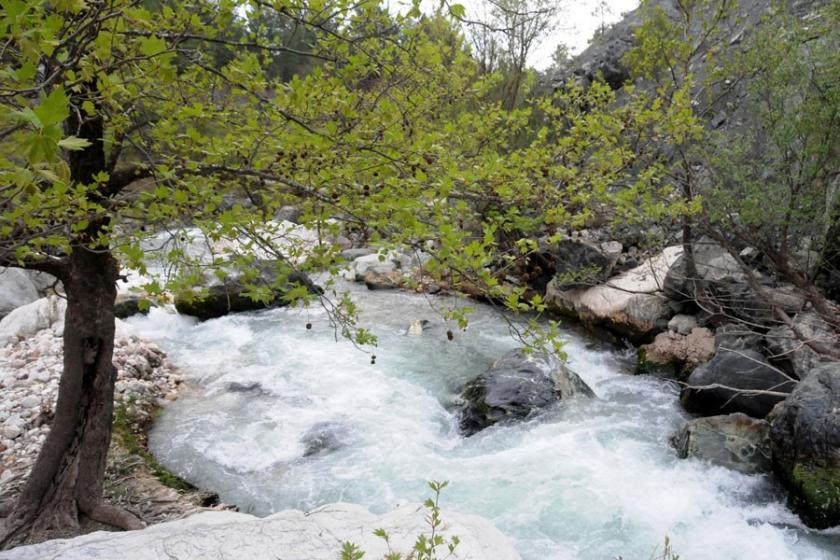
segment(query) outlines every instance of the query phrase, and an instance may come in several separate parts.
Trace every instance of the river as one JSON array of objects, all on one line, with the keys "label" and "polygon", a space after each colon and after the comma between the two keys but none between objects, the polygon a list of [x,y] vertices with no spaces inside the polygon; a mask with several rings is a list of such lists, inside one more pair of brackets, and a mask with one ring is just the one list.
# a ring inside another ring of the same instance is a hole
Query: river
[{"label": "river", "polygon": [[[202,323],[161,309],[128,320],[141,334],[159,343],[195,388],[164,409],[149,438],[152,451],[164,465],[195,484],[218,492],[222,499],[258,516],[289,508],[306,509],[337,501],[359,503],[378,513],[429,497],[428,480],[449,480],[441,500],[444,508],[482,515],[511,537],[524,560],[572,560],[651,560],[667,535],[682,560],[826,560],[840,558],[840,532],[810,532],[785,506],[783,493],[768,477],[747,475],[676,457],[667,440],[684,419],[673,384],[653,377],[632,375],[633,352],[608,346],[570,328],[563,332],[570,364],[593,389],[598,399],[564,401],[524,422],[490,428],[467,439],[459,434],[451,405],[460,385],[484,371],[494,359],[518,345],[506,322],[490,307],[477,304],[466,332],[446,324],[431,306],[464,305],[463,300],[381,291],[345,284],[362,309],[362,323],[380,337],[375,359],[337,336],[322,309],[276,309],[224,317]],[[306,435],[314,430],[327,435],[332,448],[307,454]],[[409,323],[419,318],[431,321],[421,337],[405,335]]]}]

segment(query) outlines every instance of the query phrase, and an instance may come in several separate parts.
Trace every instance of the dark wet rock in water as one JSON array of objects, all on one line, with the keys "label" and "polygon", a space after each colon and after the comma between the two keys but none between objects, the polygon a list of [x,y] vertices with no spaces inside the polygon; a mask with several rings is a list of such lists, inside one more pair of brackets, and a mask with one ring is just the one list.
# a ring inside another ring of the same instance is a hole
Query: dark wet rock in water
[{"label": "dark wet rock in water", "polygon": [[201,320],[207,320],[224,316],[230,313],[252,311],[288,305],[285,294],[297,285],[306,287],[312,294],[323,294],[323,289],[313,283],[307,275],[296,271],[289,274],[284,287],[277,287],[277,265],[272,261],[259,261],[254,265],[259,271],[260,280],[253,283],[270,289],[270,295],[267,301],[255,300],[250,297],[251,288],[238,278],[230,278],[223,283],[209,286],[204,294],[189,293],[177,294],[175,298],[175,307],[179,313],[196,317]]},{"label": "dark wet rock in water", "polygon": [[305,448],[303,456],[308,457],[318,454],[337,450],[345,446],[348,438],[348,428],[340,422],[329,421],[315,423],[300,439]]},{"label": "dark wet rock in water", "polygon": [[763,420],[758,420],[741,413],[694,419],[685,422],[677,432],[671,437],[670,442],[680,458],[696,458],[712,464],[725,467],[749,474],[769,472],[772,467],[769,437],[769,423]]},{"label": "dark wet rock in water", "polygon": [[757,418],[763,418],[794,388],[795,382],[778,369],[769,364],[764,356],[753,350],[733,350],[719,349],[712,359],[696,368],[687,379],[688,386],[682,391],[681,400],[684,407],[690,412],[708,416],[736,412],[742,412]]},{"label": "dark wet rock in water", "polygon": [[840,362],[820,364],[812,370],[806,379],[800,382],[791,394],[776,412],[772,421],[770,435],[776,471],[789,490],[793,507],[808,525],[818,528],[825,528],[840,525]]},{"label": "dark wet rock in water", "polygon": [[593,398],[594,394],[581,378],[554,355],[544,352],[537,352],[527,355],[521,348],[508,353],[494,363],[487,372],[465,385],[461,392],[460,423],[461,431],[468,436],[501,421],[527,417],[532,413],[553,403],[577,395]]},{"label": "dark wet rock in water", "polygon": [[254,381],[249,381],[245,382],[231,382],[225,385],[225,389],[229,392],[234,393],[246,393],[256,395],[266,395],[270,393],[258,382]]}]

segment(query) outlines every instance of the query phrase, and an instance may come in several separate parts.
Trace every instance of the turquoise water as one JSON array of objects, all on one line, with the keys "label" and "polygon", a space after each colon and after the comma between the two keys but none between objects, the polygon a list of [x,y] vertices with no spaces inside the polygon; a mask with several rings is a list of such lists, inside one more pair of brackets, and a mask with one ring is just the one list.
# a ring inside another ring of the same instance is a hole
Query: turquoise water
[{"label": "turquoise water", "polygon": [[[561,403],[523,423],[493,427],[467,439],[460,436],[450,407],[458,387],[517,344],[507,325],[490,307],[479,306],[468,329],[447,341],[448,326],[429,305],[460,305],[459,300],[377,291],[347,285],[364,310],[363,322],[380,337],[375,359],[337,337],[323,311],[279,309],[227,317],[202,323],[160,309],[129,321],[144,335],[158,342],[198,389],[168,406],[151,433],[152,450],[165,465],[200,486],[218,491],[223,500],[259,515],[290,508],[307,509],[335,501],[357,502],[378,513],[428,497],[427,480],[449,480],[443,496],[444,508],[483,515],[510,537],[525,560],[566,559],[651,559],[667,534],[684,560],[826,560],[840,557],[839,533],[808,531],[785,506],[782,494],[766,477],[745,475],[692,460],[678,460],[666,440],[686,416],[679,408],[674,387],[659,379],[629,375],[631,356],[570,331],[565,334],[571,365],[597,393],[598,400]],[[302,437],[313,425],[334,427],[342,448],[306,456]],[[432,322],[422,336],[406,336],[406,327],[417,318]],[[232,383],[260,384],[245,392],[229,392]]]}]

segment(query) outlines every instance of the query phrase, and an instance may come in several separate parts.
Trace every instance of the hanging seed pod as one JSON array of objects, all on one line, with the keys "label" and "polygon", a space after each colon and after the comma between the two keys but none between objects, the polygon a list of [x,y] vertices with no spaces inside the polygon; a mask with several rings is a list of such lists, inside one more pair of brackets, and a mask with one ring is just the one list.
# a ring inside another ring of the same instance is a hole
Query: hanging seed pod
[{"label": "hanging seed pod", "polygon": [[306,330],[311,330],[312,328],[312,324],[311,322],[307,322],[305,325]]},{"label": "hanging seed pod", "polygon": [[448,340],[451,341],[454,339],[454,335],[452,331],[450,330],[448,330],[446,334]]}]

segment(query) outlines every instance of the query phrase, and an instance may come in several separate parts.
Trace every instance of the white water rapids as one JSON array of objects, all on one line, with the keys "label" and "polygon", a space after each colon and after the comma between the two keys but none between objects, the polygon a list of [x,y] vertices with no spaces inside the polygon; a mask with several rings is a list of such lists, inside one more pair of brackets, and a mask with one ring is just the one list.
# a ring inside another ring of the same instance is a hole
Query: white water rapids
[{"label": "white water rapids", "polygon": [[[348,286],[362,309],[362,321],[380,337],[375,361],[343,339],[337,342],[322,310],[279,309],[231,316],[202,323],[158,309],[129,321],[144,335],[158,342],[199,390],[167,406],[151,434],[151,448],[162,463],[191,482],[219,493],[222,500],[259,515],[290,508],[307,509],[335,501],[359,503],[378,513],[429,497],[428,480],[449,480],[442,496],[443,508],[479,514],[510,536],[524,559],[650,560],[667,535],[684,560],[826,560],[840,558],[839,533],[808,531],[785,506],[783,494],[766,477],[745,475],[677,457],[666,441],[683,419],[673,386],[657,378],[629,375],[632,360],[623,353],[570,331],[566,333],[569,362],[600,398],[561,403],[526,422],[491,428],[465,439],[449,406],[460,384],[483,372],[493,360],[517,345],[503,320],[480,304],[466,332],[455,330],[455,340],[447,341],[445,324],[428,306],[449,300]],[[307,456],[302,438],[314,426],[333,432],[343,446]],[[414,318],[432,321],[422,336],[405,336],[406,328]],[[249,391],[230,392],[231,382],[253,387]]]}]

